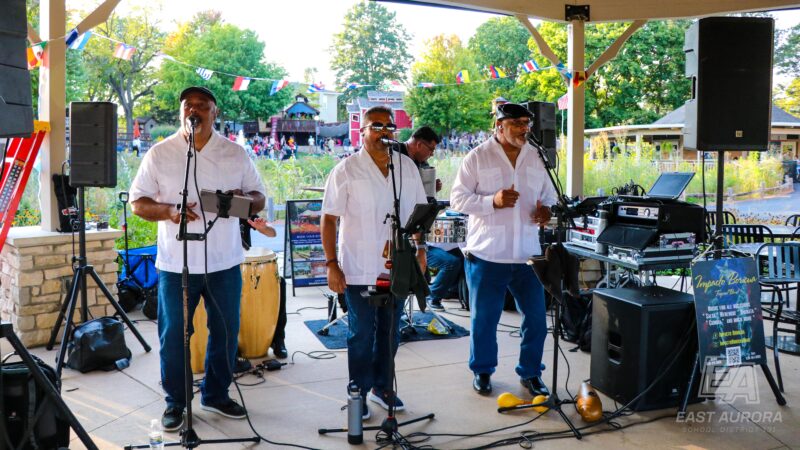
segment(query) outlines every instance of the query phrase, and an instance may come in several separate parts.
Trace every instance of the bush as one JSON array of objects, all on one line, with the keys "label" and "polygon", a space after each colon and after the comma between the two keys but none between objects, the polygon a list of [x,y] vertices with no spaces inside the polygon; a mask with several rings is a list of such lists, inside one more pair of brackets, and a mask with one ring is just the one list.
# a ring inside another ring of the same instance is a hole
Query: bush
[{"label": "bush", "polygon": [[159,141],[175,133],[179,128],[175,126],[165,125],[156,125],[151,131],[150,135],[153,142]]}]

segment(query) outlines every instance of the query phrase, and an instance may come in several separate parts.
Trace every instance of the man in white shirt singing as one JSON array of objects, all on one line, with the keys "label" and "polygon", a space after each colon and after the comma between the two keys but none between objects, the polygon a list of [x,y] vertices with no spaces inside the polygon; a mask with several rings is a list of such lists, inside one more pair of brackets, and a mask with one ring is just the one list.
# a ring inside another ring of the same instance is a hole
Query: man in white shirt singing
[{"label": "man in white shirt singing", "polygon": [[510,290],[522,315],[520,355],[516,370],[521,382],[533,396],[550,394],[541,378],[543,346],[547,331],[545,316],[544,293],[542,285],[526,262],[532,256],[541,254],[538,228],[550,220],[550,206],[556,203],[556,194],[548,178],[544,164],[534,148],[525,140],[533,115],[520,104],[507,103],[497,107],[497,124],[494,136],[477,147],[466,156],[458,172],[451,195],[451,208],[470,215],[466,247],[465,271],[469,290],[471,313],[471,350],[469,366],[474,375],[473,388],[482,395],[488,395],[492,389],[490,378],[496,367],[498,350],[496,332],[503,308],[506,289]]},{"label": "man in white shirt singing", "polygon": [[[361,129],[363,148],[338,164],[327,178],[322,209],[322,242],[326,258],[328,285],[333,292],[344,293],[348,308],[348,362],[350,379],[356,383],[362,392],[363,409],[364,420],[370,416],[366,403],[367,398],[388,410],[390,400],[394,399],[395,410],[403,410],[404,406],[391,387],[390,363],[397,350],[400,337],[399,325],[404,299],[394,298],[388,307],[374,307],[361,294],[371,285],[375,285],[379,274],[386,272],[384,251],[385,245],[391,234],[391,220],[387,220],[387,214],[393,214],[393,181],[389,169],[390,157],[387,146],[381,142],[381,138],[392,138],[396,127],[391,109],[377,105],[366,111]],[[391,158],[395,173],[401,225],[405,225],[416,204],[427,202],[420,175],[414,163],[409,157],[393,151]],[[425,248],[423,243],[417,246],[417,259],[424,273],[426,261]],[[337,222],[339,218],[338,251],[337,257]]]}]

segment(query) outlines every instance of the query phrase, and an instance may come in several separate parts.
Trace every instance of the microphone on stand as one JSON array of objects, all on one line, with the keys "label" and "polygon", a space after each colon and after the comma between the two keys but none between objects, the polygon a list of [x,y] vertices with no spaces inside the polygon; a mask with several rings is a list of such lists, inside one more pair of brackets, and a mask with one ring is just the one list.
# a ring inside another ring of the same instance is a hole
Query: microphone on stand
[{"label": "microphone on stand", "polygon": [[195,128],[200,122],[200,118],[195,115],[191,115],[186,119],[189,124],[191,128]]},{"label": "microphone on stand", "polygon": [[393,144],[398,144],[401,142],[392,139],[386,138],[381,138],[380,140],[382,144],[386,145],[384,146],[389,146]]}]

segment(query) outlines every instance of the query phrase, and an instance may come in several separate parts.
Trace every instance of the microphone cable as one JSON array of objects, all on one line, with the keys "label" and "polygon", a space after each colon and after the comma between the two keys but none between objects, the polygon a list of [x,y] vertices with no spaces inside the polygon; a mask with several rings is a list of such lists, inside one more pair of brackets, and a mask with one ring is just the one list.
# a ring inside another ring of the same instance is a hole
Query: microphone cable
[{"label": "microphone cable", "polygon": [[[225,338],[225,345],[226,363],[231,374],[234,373],[228,348],[230,338],[227,325],[224,323],[225,317],[220,307],[209,288],[208,269],[208,236],[203,240],[204,248],[204,266],[203,283],[206,289],[208,296],[206,300],[206,309],[210,303],[223,322],[223,327]],[[262,441],[272,445],[299,448],[307,450],[320,450],[313,447],[309,447],[297,444],[278,442],[269,440],[258,432],[251,421],[250,415],[245,403],[243,393],[234,375],[232,381],[237,391],[245,413],[245,418],[252,432]],[[201,215],[203,221],[202,225],[205,230],[206,218],[199,187],[197,177],[198,153],[195,148],[194,153],[195,157],[194,166],[194,180],[195,190],[198,197]]]}]

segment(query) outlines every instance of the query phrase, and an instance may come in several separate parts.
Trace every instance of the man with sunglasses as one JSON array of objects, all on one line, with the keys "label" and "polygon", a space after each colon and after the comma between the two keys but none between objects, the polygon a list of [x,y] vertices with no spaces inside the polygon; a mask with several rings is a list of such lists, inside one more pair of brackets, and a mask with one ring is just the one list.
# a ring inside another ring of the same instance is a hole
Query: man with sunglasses
[{"label": "man with sunglasses", "polygon": [[[189,117],[197,118],[194,133],[195,151],[191,160],[187,207],[187,232],[200,234],[206,230],[198,202],[199,193],[195,188],[226,191],[253,198],[251,213],[256,213],[265,207],[265,189],[260,177],[244,148],[220,135],[213,129],[218,110],[214,93],[203,87],[193,86],[182,91],[179,98],[181,127],[177,132],[151,148],[145,155],[130,189],[132,212],[145,220],[158,222],[158,254],[155,265],[159,270],[158,305],[158,329],[160,344],[161,382],[166,395],[166,408],[162,417],[162,425],[167,432],[180,429],[184,422],[184,410],[186,405],[183,349],[183,292],[182,287],[183,243],[176,239],[181,214],[176,205],[180,203],[187,160],[187,142],[192,133]],[[205,241],[188,241],[189,324],[202,295],[208,312],[209,336],[206,357],[206,375],[200,387],[202,408],[230,418],[243,419],[246,415],[244,408],[228,396],[228,390],[235,365],[240,319],[240,300],[242,284],[240,264],[245,262],[237,218],[218,219]],[[214,214],[206,213],[205,220],[214,219]]]},{"label": "man with sunglasses", "polygon": [[496,369],[498,348],[496,332],[503,308],[506,289],[510,290],[516,301],[517,309],[522,313],[520,354],[516,370],[522,384],[533,396],[550,394],[541,378],[543,346],[547,331],[543,287],[527,262],[530,257],[542,253],[538,238],[540,227],[550,220],[550,206],[556,203],[556,194],[548,178],[545,167],[537,152],[526,140],[533,114],[520,104],[507,103],[497,107],[495,135],[475,148],[465,158],[457,174],[451,196],[451,208],[471,216],[465,250],[466,257],[465,268],[471,307],[471,350],[469,366],[474,375],[473,388],[483,396],[492,392],[490,377]]},{"label": "man with sunglasses", "polygon": [[[366,403],[367,398],[386,409],[392,399],[396,410],[403,410],[404,406],[390,384],[390,363],[397,351],[400,337],[400,320],[404,299],[395,298],[387,307],[375,307],[360,295],[375,283],[379,275],[385,272],[387,243],[391,235],[391,222],[386,215],[394,213],[393,181],[389,166],[390,156],[387,146],[381,142],[382,137],[392,139],[395,128],[392,109],[382,106],[375,106],[366,111],[361,131],[362,149],[340,162],[331,172],[326,182],[322,211],[321,233],[327,268],[328,286],[335,293],[344,293],[348,308],[349,333],[347,338],[349,378],[357,384],[362,394],[364,420],[370,416]],[[393,151],[390,158],[394,169],[396,191],[399,198],[400,224],[406,223],[415,205],[427,201],[419,173],[411,158]],[[426,250],[422,244],[417,251],[417,259],[424,273],[426,261]],[[337,221],[339,222],[337,250]]]}]

